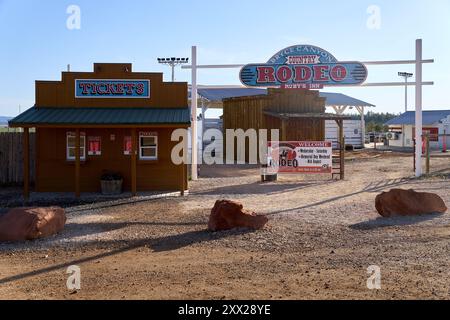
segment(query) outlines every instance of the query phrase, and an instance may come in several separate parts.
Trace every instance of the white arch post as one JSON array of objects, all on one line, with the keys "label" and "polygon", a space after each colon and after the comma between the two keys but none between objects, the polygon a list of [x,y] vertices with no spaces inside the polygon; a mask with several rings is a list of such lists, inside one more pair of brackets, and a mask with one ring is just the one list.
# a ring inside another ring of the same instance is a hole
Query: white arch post
[{"label": "white arch post", "polygon": [[[416,39],[416,53],[415,60],[372,61],[361,62],[366,65],[392,65],[415,64],[416,72],[416,78],[415,82],[408,82],[407,85],[411,86],[415,85],[415,102],[416,106],[415,119],[415,133],[416,137],[415,160],[416,168],[415,175],[419,178],[422,174],[422,87],[425,85],[434,85],[433,81],[423,81],[422,76],[422,65],[425,63],[433,63],[435,59],[422,60],[422,39]],[[197,65],[196,47],[192,46],[192,65],[188,66],[182,66],[181,69],[192,69],[191,105],[192,110],[192,179],[197,181],[197,153],[193,151],[194,149],[197,150],[197,142],[196,138],[197,130],[196,126],[197,122],[197,69],[215,69],[238,68],[242,68],[244,64],[201,65]],[[359,87],[377,87],[400,86],[405,86],[405,82],[383,82],[381,83],[364,83]],[[216,86],[219,88],[234,88],[243,86],[231,85],[233,86]],[[338,107],[335,112],[339,113]]]}]

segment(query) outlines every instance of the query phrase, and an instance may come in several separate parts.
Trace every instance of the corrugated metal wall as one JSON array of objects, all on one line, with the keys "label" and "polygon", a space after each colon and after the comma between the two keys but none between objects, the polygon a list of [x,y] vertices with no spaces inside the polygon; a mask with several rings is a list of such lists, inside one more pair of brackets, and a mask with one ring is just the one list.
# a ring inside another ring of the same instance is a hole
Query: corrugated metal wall
[{"label": "corrugated metal wall", "polygon": [[[361,133],[361,120],[343,120],[344,129],[345,145],[351,145],[355,148],[362,148],[363,146],[362,138]],[[336,148],[338,140],[338,128],[337,124],[334,120],[330,120],[325,122],[326,127],[325,134],[325,140],[333,142],[333,147]]]}]

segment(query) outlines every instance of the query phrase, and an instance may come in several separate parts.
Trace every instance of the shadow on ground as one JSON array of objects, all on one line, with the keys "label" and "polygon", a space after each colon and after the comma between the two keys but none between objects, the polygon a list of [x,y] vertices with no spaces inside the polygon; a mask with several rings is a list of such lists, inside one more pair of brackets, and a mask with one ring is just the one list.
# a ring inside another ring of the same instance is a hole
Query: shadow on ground
[{"label": "shadow on ground", "polygon": [[443,213],[435,213],[433,214],[427,214],[416,216],[398,216],[386,218],[382,217],[373,220],[361,222],[350,226],[351,229],[358,230],[370,230],[388,227],[399,226],[405,226],[412,225],[432,220],[443,216]]},{"label": "shadow on ground", "polygon": [[[27,249],[35,246],[38,247],[43,244],[71,243],[75,245],[79,243],[84,246],[92,244],[104,246],[108,241],[97,240],[95,237],[90,240],[80,242],[77,238],[90,236],[119,230],[125,228],[129,228],[135,226],[162,226],[173,227],[206,226],[208,221],[180,222],[137,222],[106,222],[84,223],[67,223],[65,226],[63,231],[53,236],[47,238],[39,239],[32,241],[6,242],[0,243],[0,251],[8,251],[12,248],[21,249],[19,248]],[[121,239],[117,239],[116,243],[122,241]],[[131,229],[129,233],[133,232]],[[134,240],[128,240],[131,242]]]},{"label": "shadow on ground", "polygon": [[205,229],[204,230],[192,231],[169,236],[150,239],[129,241],[131,240],[115,241],[110,241],[110,247],[117,246],[119,243],[119,248],[106,252],[89,257],[70,261],[63,263],[54,265],[29,272],[7,277],[0,279],[0,285],[28,278],[66,268],[72,265],[78,265],[94,261],[126,252],[134,250],[139,248],[146,247],[156,252],[163,252],[175,250],[190,246],[191,245],[207,241],[212,241],[232,236],[240,235],[254,232],[256,231],[245,229],[238,229],[222,232],[211,232]]},{"label": "shadow on ground", "polygon": [[190,192],[191,195],[222,195],[226,194],[231,195],[243,195],[254,194],[258,195],[262,194],[267,195],[271,195],[295,191],[316,186],[325,185],[336,182],[337,181],[321,181],[319,182],[315,181],[313,182],[289,183],[265,183],[257,182],[245,184],[233,185],[200,191]]}]

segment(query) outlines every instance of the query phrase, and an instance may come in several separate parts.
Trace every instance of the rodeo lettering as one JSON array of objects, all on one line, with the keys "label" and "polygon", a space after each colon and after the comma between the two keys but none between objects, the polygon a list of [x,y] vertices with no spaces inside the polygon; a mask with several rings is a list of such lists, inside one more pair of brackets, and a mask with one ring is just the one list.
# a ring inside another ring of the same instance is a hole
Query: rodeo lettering
[{"label": "rodeo lettering", "polygon": [[257,78],[256,82],[259,84],[270,83],[300,83],[315,82],[313,83],[322,82],[326,83],[329,82],[340,82],[346,79],[348,72],[344,65],[337,64],[335,65],[273,65],[259,66],[256,68],[257,74]]}]

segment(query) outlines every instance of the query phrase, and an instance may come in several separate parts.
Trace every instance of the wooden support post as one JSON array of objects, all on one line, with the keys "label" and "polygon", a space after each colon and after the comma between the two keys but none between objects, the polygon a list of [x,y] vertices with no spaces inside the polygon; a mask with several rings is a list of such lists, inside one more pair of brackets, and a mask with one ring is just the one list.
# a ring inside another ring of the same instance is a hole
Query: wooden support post
[{"label": "wooden support post", "polygon": [[343,120],[339,120],[338,124],[339,128],[339,133],[340,153],[340,179],[343,180],[344,180],[345,176],[345,167],[344,169],[345,163],[345,140],[343,126]]},{"label": "wooden support post", "polygon": [[185,188],[186,170],[186,164],[183,162],[181,165],[181,174],[181,188],[180,192],[181,196],[184,196],[185,194]]},{"label": "wooden support post", "polygon": [[[413,170],[415,173],[416,169],[416,154],[414,151],[413,158]],[[414,150],[416,146],[416,139],[413,139],[414,143]]]},{"label": "wooden support post", "polygon": [[80,130],[78,127],[75,131],[75,194],[76,198],[80,198]]},{"label": "wooden support post", "polygon": [[447,150],[447,138],[446,131],[444,128],[443,134],[444,132],[443,141],[443,147],[442,151],[444,154]]},{"label": "wooden support post", "polygon": [[132,146],[131,155],[131,189],[132,195],[133,197],[137,195],[137,138],[136,129],[132,127],[131,132],[131,142]]},{"label": "wooden support post", "polygon": [[287,141],[287,124],[285,119],[281,119],[282,123],[281,124],[281,141]]},{"label": "wooden support post", "polygon": [[24,128],[23,135],[23,179],[24,187],[23,192],[24,200],[27,201],[29,200],[29,182],[30,178],[29,167],[29,156],[30,158],[29,151],[29,128]]},{"label": "wooden support post", "polygon": [[426,154],[426,174],[429,174],[430,172],[430,134],[428,133],[427,132],[425,136]]}]

